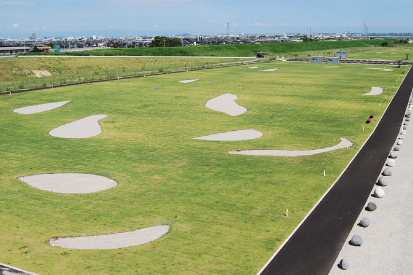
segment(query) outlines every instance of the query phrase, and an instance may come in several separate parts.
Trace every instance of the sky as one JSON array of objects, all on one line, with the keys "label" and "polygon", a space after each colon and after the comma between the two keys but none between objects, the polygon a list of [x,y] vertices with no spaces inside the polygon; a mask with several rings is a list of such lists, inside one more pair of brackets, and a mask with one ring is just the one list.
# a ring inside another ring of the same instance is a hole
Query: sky
[{"label": "sky", "polygon": [[369,33],[382,33],[389,32],[400,33],[413,32],[413,22],[412,18],[413,6],[413,0],[309,0],[262,0],[258,1],[244,0],[84,0],[57,1],[43,0],[12,0],[6,1],[0,0],[0,38],[28,38],[34,33],[39,37],[46,37],[91,36],[95,34],[99,36],[105,36],[105,29],[108,36],[165,35],[177,35],[186,33],[197,34],[226,34],[228,21],[231,34],[288,33],[339,33],[349,32],[358,33],[363,32],[363,23],[367,24]]}]

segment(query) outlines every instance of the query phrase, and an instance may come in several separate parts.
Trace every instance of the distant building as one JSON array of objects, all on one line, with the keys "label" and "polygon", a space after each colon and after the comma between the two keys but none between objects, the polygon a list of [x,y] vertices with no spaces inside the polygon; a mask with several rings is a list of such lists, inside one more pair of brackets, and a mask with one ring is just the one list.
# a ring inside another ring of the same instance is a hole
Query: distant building
[{"label": "distant building", "polygon": [[36,33],[32,33],[32,37],[31,35],[30,40],[36,40],[37,38]]},{"label": "distant building", "polygon": [[312,63],[323,63],[324,59],[324,57],[322,56],[315,56],[313,57],[312,58]]},{"label": "distant building", "polygon": [[97,35],[93,34],[93,40],[96,40],[96,36]]}]

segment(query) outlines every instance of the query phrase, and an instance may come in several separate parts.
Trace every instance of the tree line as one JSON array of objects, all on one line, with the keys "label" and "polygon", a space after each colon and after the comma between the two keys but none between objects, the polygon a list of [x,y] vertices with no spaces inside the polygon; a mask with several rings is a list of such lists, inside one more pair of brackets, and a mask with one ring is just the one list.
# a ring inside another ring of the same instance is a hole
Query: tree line
[{"label": "tree line", "polygon": [[151,46],[152,47],[175,47],[182,46],[182,43],[180,39],[178,38],[169,38],[165,36],[155,36],[152,41]]}]

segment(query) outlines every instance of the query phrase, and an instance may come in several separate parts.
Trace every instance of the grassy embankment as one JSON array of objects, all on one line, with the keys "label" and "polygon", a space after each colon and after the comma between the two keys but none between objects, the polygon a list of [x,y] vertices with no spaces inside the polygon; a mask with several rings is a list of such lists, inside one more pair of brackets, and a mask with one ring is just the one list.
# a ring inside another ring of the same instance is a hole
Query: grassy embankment
[{"label": "grassy embankment", "polygon": [[[0,92],[11,91],[41,87],[52,86],[74,83],[131,76],[183,70],[187,70],[199,68],[211,67],[226,63],[242,62],[242,60],[236,59],[198,59],[194,58],[186,59],[156,58],[87,58],[50,57],[46,58],[32,58],[0,59]],[[51,76],[44,76],[36,77],[36,71],[40,71]]]},{"label": "grassy embankment", "polygon": [[[259,270],[335,180],[369,135],[394,94],[394,86],[405,68],[385,67],[394,71],[368,70],[367,66],[342,64],[337,67],[327,67],[322,64],[283,63],[261,64],[257,70],[245,66],[124,80],[118,86],[114,81],[1,96],[0,105],[0,146],[3,156],[0,161],[0,184],[2,189],[0,235],[0,261],[41,274],[253,274]],[[124,232],[160,224],[171,225],[171,231],[159,240],[139,246],[113,250],[81,250],[53,247],[47,242],[51,237],[85,236]],[[117,187],[93,194],[61,194],[38,190],[18,181],[18,177],[44,173],[89,173],[105,176],[119,182]],[[63,124],[94,114],[108,114],[107,118],[100,121],[103,131],[101,135],[86,139],[67,139],[51,137],[47,132]],[[339,143],[339,137],[348,138],[354,143],[354,147],[311,156],[297,157],[269,157],[230,155],[226,151],[242,149],[271,149],[304,150],[328,147]],[[206,101],[224,93],[239,95],[237,103],[249,109],[245,114],[234,117],[205,108]],[[253,129],[263,132],[264,136],[255,140],[225,142],[193,140],[193,137],[244,129]],[[15,108],[64,100],[73,100],[63,107],[47,112],[31,115],[23,115],[12,112]],[[363,96],[374,86],[383,87],[385,93],[377,96]],[[377,116],[370,125],[363,123],[371,112]],[[177,82],[184,79],[201,79],[196,82],[185,84]],[[275,67],[280,70],[272,72],[259,71]],[[288,207],[289,218],[284,215]]]},{"label": "grassy embankment", "polygon": [[367,48],[366,44],[379,46],[386,40],[372,40],[337,41],[328,41],[301,43],[273,43],[251,44],[207,45],[175,47],[145,48],[128,48],[106,49],[100,49],[87,51],[54,53],[38,53],[36,54],[55,55],[90,56],[222,56],[235,57],[239,56],[244,57],[255,57],[258,52],[266,52],[278,55],[311,51],[318,52],[336,49]]},{"label": "grassy embankment", "polygon": [[[175,60],[159,58],[149,59],[104,59],[90,58],[74,60],[60,57],[57,59],[53,58],[38,60],[18,60],[4,59],[0,61],[0,92],[11,91],[40,87],[114,78],[162,72],[166,72],[216,66],[222,63],[243,62],[239,60],[223,59],[191,59]],[[366,46],[366,42],[380,45],[384,40],[371,40],[367,41],[338,41],[303,43],[285,43],[257,44],[205,46],[170,48],[152,48],[118,49],[96,50],[80,52],[60,53],[69,55],[120,56],[128,55],[137,56],[151,55],[158,56],[164,55],[173,56],[255,56],[257,52],[268,52],[274,54],[270,56],[270,60],[278,56],[305,58],[310,58],[315,55],[329,56],[334,54],[337,50],[350,51],[362,51],[371,49]],[[35,70],[45,71],[52,76],[35,77]]]}]

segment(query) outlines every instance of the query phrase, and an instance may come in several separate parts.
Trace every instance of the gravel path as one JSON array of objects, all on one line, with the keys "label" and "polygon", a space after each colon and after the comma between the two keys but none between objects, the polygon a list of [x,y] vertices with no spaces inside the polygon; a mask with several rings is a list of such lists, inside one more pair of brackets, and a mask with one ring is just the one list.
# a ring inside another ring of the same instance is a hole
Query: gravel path
[{"label": "gravel path", "polygon": [[[413,274],[413,268],[411,264],[411,254],[413,246],[413,215],[410,213],[413,208],[413,179],[411,175],[413,150],[413,132],[405,135],[400,146],[399,154],[395,161],[394,167],[389,167],[392,170],[392,176],[386,177],[389,183],[383,189],[386,195],[382,198],[370,196],[367,202],[374,202],[377,206],[377,210],[373,211],[363,210],[357,220],[356,224],[363,218],[368,218],[370,222],[369,226],[365,228],[355,224],[337,259],[330,272],[331,275],[350,274],[348,275],[371,274]],[[354,247],[347,242],[356,234],[362,238],[363,242],[360,247]],[[345,270],[340,269],[337,265],[343,257],[349,264],[349,268]],[[372,195],[377,186],[372,189]],[[383,169],[388,167],[384,165]]]}]

